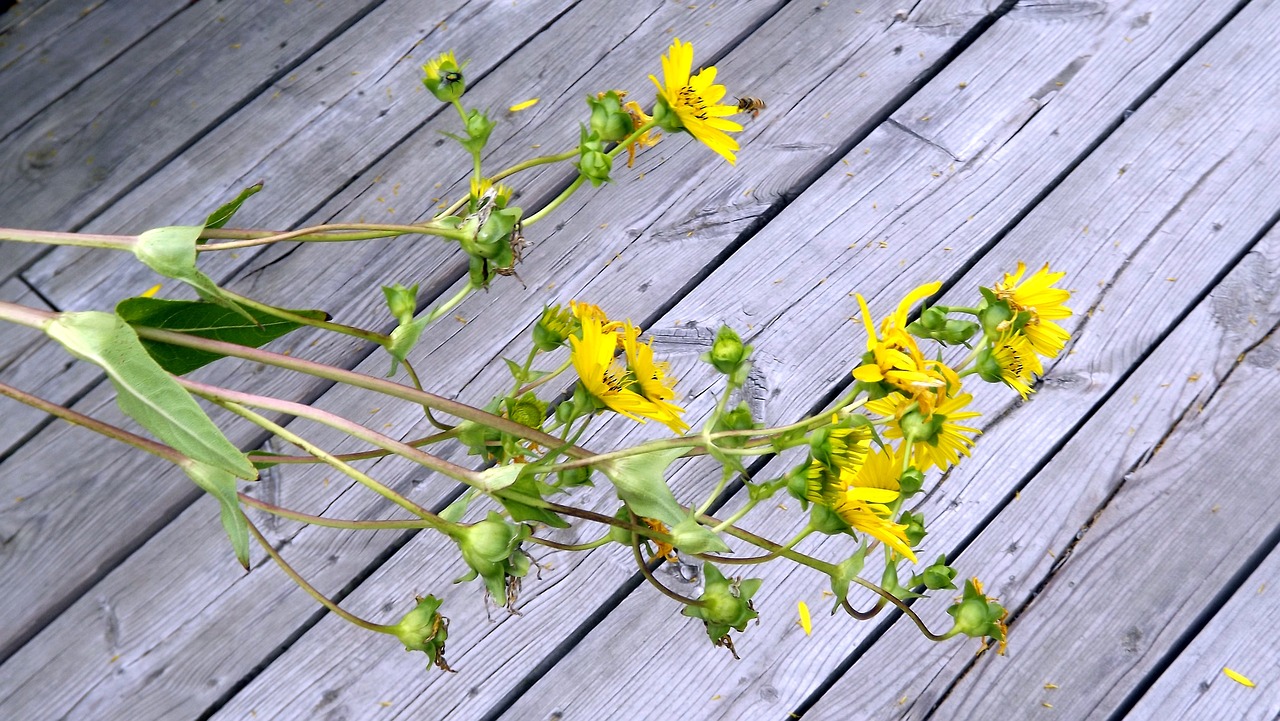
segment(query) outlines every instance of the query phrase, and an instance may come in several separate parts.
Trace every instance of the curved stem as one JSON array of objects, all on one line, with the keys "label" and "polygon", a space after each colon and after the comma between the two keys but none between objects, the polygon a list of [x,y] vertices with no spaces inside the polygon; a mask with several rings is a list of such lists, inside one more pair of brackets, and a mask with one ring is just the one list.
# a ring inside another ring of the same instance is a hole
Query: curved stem
[{"label": "curved stem", "polygon": [[461,290],[452,297],[432,310],[426,317],[423,325],[429,325],[454,308],[477,287],[469,282]]},{"label": "curved stem", "polygon": [[606,545],[612,541],[611,536],[607,535],[590,542],[575,544],[566,544],[535,536],[530,536],[525,540],[547,547],[567,551],[584,551],[593,549],[601,546]]},{"label": "curved stem", "polygon": [[267,553],[288,576],[300,587],[326,608],[346,620],[365,629],[377,632],[393,634],[393,626],[378,624],[362,618],[343,609],[314,587],[286,562],[280,554],[266,539],[252,522],[246,518],[248,529]]},{"label": "curved stem", "polygon": [[[435,418],[430,407],[426,405],[421,406],[428,421],[432,426],[446,433],[454,431],[457,427],[442,422]],[[424,392],[424,388],[415,369],[407,358],[401,361],[408,376],[416,389]]]},{"label": "curved stem", "polygon": [[869,620],[877,615],[885,607],[886,603],[885,598],[880,598],[872,608],[867,611],[859,611],[853,608],[846,598],[841,600],[842,606],[847,613],[852,617],[861,621]]},{"label": "curved stem", "polygon": [[879,595],[881,599],[893,605],[910,618],[924,635],[930,640],[935,641],[947,640],[948,636],[931,632],[920,617],[906,603],[878,585],[856,576],[853,581]]},{"label": "curved stem", "polygon": [[[634,558],[638,568],[648,582],[665,595],[685,605],[696,606],[704,606],[706,602],[696,599],[692,599],[679,594],[662,583],[655,577],[643,557],[640,547],[640,539],[638,535],[633,535],[631,545]],[[631,515],[632,521],[635,522],[635,516]]]},{"label": "curved stem", "polygon": [[577,147],[559,154],[539,156],[515,164],[492,175],[489,179],[495,182],[521,171],[538,166],[568,160],[578,156],[580,152]]},{"label": "curved stem", "polygon": [[560,375],[570,367],[572,363],[572,359],[566,359],[559,367],[543,376],[519,388],[515,393],[517,395],[522,395],[539,387]]},{"label": "curved stem", "polygon": [[526,228],[539,221],[570,197],[584,184],[586,177],[581,174],[559,195],[538,211],[521,221]]}]

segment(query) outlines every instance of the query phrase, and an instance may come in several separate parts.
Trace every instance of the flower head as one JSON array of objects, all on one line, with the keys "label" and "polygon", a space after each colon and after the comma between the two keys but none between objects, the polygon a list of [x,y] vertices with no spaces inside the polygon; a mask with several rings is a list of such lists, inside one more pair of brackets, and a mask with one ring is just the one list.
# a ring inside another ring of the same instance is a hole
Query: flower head
[{"label": "flower head", "polygon": [[465,90],[465,82],[462,72],[463,66],[458,65],[452,49],[431,59],[421,67],[424,73],[423,83],[441,102],[452,102],[461,97]]},{"label": "flower head", "polygon": [[893,314],[883,320],[878,334],[875,328],[865,299],[858,293],[857,298],[868,338],[867,343],[868,353],[864,355],[862,364],[853,370],[854,378],[867,384],[881,383],[910,396],[928,412],[951,388],[958,387],[958,381],[953,371],[940,362],[926,359],[911,334],[906,331],[908,312],[916,302],[937,292],[941,285],[938,281],[916,287],[899,304]]},{"label": "flower head", "polygon": [[1026,264],[1019,261],[1017,271],[1012,275],[1006,273],[1001,281],[996,283],[992,290],[996,298],[1007,303],[1014,312],[1028,314],[1028,318],[1021,330],[1037,353],[1046,357],[1054,357],[1061,351],[1069,337],[1069,333],[1054,321],[1070,317],[1073,312],[1063,304],[1070,298],[1070,290],[1051,287],[1065,276],[1065,272],[1051,272],[1047,264],[1024,281],[1022,278],[1026,271]]},{"label": "flower head", "polygon": [[883,435],[888,439],[911,438],[912,463],[923,471],[932,466],[944,471],[959,461],[961,456],[969,456],[971,448],[974,444],[973,437],[981,433],[978,429],[962,425],[957,422],[980,416],[979,412],[962,410],[973,399],[969,393],[945,398],[929,413],[925,413],[918,403],[900,393],[894,393],[884,398],[868,402],[866,406],[868,410],[890,419]]},{"label": "flower head", "polygon": [[[628,145],[628,168],[633,167],[637,149],[655,146],[661,139],[661,135],[655,130],[650,130],[645,132]],[[628,101],[623,108],[630,114],[634,128],[640,128],[652,120],[636,101]]]},{"label": "flower head", "polygon": [[[644,424],[648,418],[660,422],[676,433],[684,433],[689,427],[680,416],[684,409],[669,402],[675,395],[667,376],[667,364],[654,362],[650,345],[637,342],[639,331],[628,322],[624,324],[608,320],[600,309],[593,305],[571,303],[580,325],[580,334],[570,338],[572,362],[585,390],[603,406]],[[626,358],[619,358],[615,355],[621,343]]]},{"label": "flower head", "polygon": [[726,94],[725,86],[714,84],[717,72],[713,65],[692,76],[693,49],[691,44],[682,43],[677,37],[662,60],[663,83],[651,74],[651,79],[658,88],[658,101],[654,114],[666,129],[674,131],[682,129],[733,164],[737,163],[734,152],[740,147],[726,132],[737,132],[743,129],[741,125],[726,118],[739,112],[737,106],[719,104]]},{"label": "flower head", "polygon": [[[1017,332],[1007,331],[993,343],[990,355],[994,379],[1004,383],[1018,392],[1025,401],[1031,391],[1030,384],[1034,383],[1036,377],[1043,374],[1043,366],[1035,351],[1034,344],[1027,336]],[[987,373],[980,371],[986,380]]]}]

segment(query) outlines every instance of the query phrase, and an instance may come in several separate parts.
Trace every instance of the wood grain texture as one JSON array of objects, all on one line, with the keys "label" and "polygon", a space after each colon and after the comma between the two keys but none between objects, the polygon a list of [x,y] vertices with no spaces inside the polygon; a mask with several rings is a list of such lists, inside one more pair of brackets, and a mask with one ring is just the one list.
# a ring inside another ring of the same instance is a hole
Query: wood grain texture
[{"label": "wood grain texture", "polygon": [[[1276,579],[1280,574],[1280,555],[1273,549],[1251,574],[1221,606],[1212,610],[1213,619],[1196,631],[1195,638],[1187,648],[1180,650],[1176,659],[1145,693],[1129,714],[1134,718],[1247,720],[1270,721],[1280,714],[1280,701],[1276,679],[1279,671],[1270,629],[1280,620],[1280,603],[1277,599]],[[1228,668],[1242,674],[1257,685],[1248,688],[1228,677],[1223,670]]]}]

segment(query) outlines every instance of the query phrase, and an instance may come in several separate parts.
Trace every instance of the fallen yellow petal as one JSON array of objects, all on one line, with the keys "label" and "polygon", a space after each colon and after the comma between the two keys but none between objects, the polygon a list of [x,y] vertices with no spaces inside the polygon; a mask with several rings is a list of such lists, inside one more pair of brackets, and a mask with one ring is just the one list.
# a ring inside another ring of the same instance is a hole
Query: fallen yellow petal
[{"label": "fallen yellow petal", "polygon": [[807,636],[811,635],[812,627],[810,613],[806,603],[803,601],[799,601],[798,604],[799,618],[799,622],[806,635]]},{"label": "fallen yellow petal", "polygon": [[162,284],[157,284],[144,291],[139,297],[151,298],[162,288]]},{"label": "fallen yellow petal", "polygon": [[534,106],[539,102],[539,98],[533,98],[528,100],[518,103],[509,107],[509,111],[514,112],[518,112]]},{"label": "fallen yellow petal", "polygon": [[1243,675],[1227,667],[1223,667],[1223,672],[1227,677],[1240,684],[1251,688],[1255,687],[1255,683]]}]

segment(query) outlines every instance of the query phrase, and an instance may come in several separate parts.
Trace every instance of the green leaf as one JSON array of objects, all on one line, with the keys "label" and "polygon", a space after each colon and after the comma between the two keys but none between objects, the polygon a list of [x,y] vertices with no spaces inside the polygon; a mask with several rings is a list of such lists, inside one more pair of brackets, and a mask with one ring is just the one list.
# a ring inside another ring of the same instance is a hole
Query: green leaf
[{"label": "green leaf", "polygon": [[[168,330],[255,348],[285,335],[302,325],[253,309],[244,309],[253,322],[247,322],[243,316],[218,305],[207,302],[136,297],[123,300],[116,307],[116,313],[132,326],[143,326]],[[150,355],[170,374],[183,375],[224,356],[213,352],[182,347],[144,339],[142,343]],[[319,320],[328,320],[328,314],[318,310],[292,310],[296,314]]]},{"label": "green leaf", "polygon": [[243,308],[226,296],[213,280],[196,268],[196,245],[204,226],[172,226],[149,230],[137,237],[133,250],[138,259],[160,275],[181,281],[191,286],[205,299],[231,309],[249,320],[254,319]]},{"label": "green leaf", "polygon": [[476,487],[490,493],[508,487],[515,483],[520,473],[527,464],[519,463],[490,467],[479,473],[480,479]]},{"label": "green leaf", "polygon": [[682,551],[690,553],[700,553],[715,552],[728,553],[732,550],[720,537],[709,528],[701,524],[690,514],[683,518],[679,523],[672,525],[670,529],[674,546]]},{"label": "green leaf", "polygon": [[659,520],[672,527],[683,522],[687,515],[674,497],[665,479],[665,471],[672,462],[686,453],[688,448],[673,448],[624,458],[599,465],[600,469],[612,482],[620,499],[638,515]]},{"label": "green leaf", "polygon": [[231,542],[237,559],[246,570],[249,568],[249,537],[246,519],[239,505],[235,477],[224,470],[196,461],[182,466],[187,475],[201,488],[217,499],[221,507],[220,514],[221,523]]},{"label": "green leaf", "polygon": [[[554,528],[567,528],[571,525],[558,515],[548,510],[510,499],[500,494],[497,498],[514,521],[521,521],[538,522]],[[525,496],[542,498],[537,483],[530,477],[519,478],[510,486],[511,490]]]},{"label": "green leaf", "polygon": [[[205,228],[221,228],[229,221],[247,199],[263,189],[264,183],[260,181],[241,191],[237,197],[221,206],[209,215],[204,225]],[[196,242],[204,242],[202,239]]]},{"label": "green leaf", "polygon": [[63,345],[72,355],[102,367],[107,373],[118,394],[117,401],[122,411],[160,440],[192,459],[244,479],[257,479],[258,473],[245,454],[231,444],[195,401],[147,352],[131,327],[115,314],[91,312],[62,312],[45,330],[48,335]]}]

